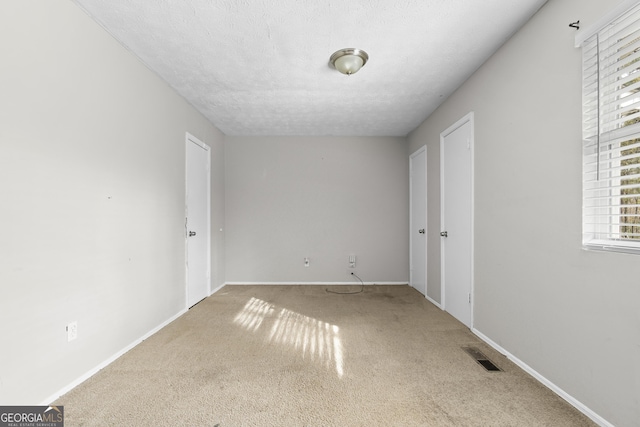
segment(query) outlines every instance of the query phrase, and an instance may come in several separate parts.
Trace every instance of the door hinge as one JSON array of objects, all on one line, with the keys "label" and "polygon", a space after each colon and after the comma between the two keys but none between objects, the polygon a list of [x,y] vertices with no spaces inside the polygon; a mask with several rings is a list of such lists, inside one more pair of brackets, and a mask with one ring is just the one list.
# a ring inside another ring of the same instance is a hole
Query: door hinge
[{"label": "door hinge", "polygon": [[467,139],[467,149],[470,150],[470,139]]},{"label": "door hinge", "polygon": [[469,293],[468,296],[468,302],[471,303],[471,293]]}]

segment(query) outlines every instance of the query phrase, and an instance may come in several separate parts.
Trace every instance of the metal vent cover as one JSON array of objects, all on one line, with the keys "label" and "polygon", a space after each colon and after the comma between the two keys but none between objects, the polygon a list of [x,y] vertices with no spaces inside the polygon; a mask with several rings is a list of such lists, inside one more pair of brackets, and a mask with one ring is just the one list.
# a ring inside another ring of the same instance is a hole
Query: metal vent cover
[{"label": "metal vent cover", "polygon": [[462,347],[462,349],[470,355],[476,362],[482,366],[488,371],[503,371],[483,354],[478,348],[474,347]]}]

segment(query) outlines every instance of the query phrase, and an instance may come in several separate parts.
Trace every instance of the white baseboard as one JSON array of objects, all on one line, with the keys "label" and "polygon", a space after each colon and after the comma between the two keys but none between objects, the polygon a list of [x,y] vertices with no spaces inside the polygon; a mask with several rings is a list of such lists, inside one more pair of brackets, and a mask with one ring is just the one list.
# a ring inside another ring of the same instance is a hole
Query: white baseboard
[{"label": "white baseboard", "polygon": [[48,406],[63,395],[67,393],[113,362],[121,356],[172,322],[187,312],[186,308],[153,329],[118,352],[95,367],[78,378],[43,401],[40,405],[44,406]]},{"label": "white baseboard", "polygon": [[614,425],[610,423],[589,408],[536,371],[521,360],[506,350],[475,328],[472,328],[471,331],[486,343],[505,356],[522,369],[577,409],[588,417],[600,426],[605,427],[614,427]]},{"label": "white baseboard", "polygon": [[[349,282],[226,282],[225,285],[324,285],[328,286],[339,285],[359,285],[362,283],[355,281]],[[364,282],[364,285],[407,285],[407,282]]]},{"label": "white baseboard", "polygon": [[223,284],[213,289],[209,294],[209,296],[210,296],[217,292],[221,289],[226,285],[226,284],[227,283]]},{"label": "white baseboard", "polygon": [[425,298],[437,307],[441,309],[442,311],[442,307],[441,304],[433,299],[426,295],[425,294]]}]

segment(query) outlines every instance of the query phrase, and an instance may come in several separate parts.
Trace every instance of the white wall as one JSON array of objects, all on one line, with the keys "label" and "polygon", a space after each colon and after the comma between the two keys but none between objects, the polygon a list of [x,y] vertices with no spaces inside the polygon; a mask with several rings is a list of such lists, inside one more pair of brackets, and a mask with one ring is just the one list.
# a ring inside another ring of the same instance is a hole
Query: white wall
[{"label": "white wall", "polygon": [[[226,204],[227,232],[226,236],[227,282],[295,282],[354,282],[347,272],[349,253],[357,256],[357,272],[365,282],[408,282],[408,156],[406,139],[391,137],[226,137]],[[310,267],[304,268],[304,257],[310,257]]]},{"label": "white wall", "polygon": [[579,19],[584,28],[615,6],[619,1],[550,0],[548,4],[409,137],[411,151],[423,144],[428,143],[429,171],[429,255],[429,287],[440,285],[440,264],[431,247],[438,247],[439,201],[439,133],[470,111],[475,111],[475,225],[475,325],[477,329],[600,416],[617,426],[637,426],[640,415],[640,259],[632,255],[582,251],[581,241],[581,51],[574,47],[575,30],[567,25]]},{"label": "white wall", "polygon": [[[66,0],[0,1],[0,181],[0,334],[2,341],[0,356],[0,404],[39,404],[185,308],[184,211],[185,189],[185,132],[190,132],[213,148],[212,229],[224,227],[224,155],[222,134],[71,2]],[[224,282],[223,240],[214,233],[213,252],[214,288]],[[78,339],[68,344],[65,329],[67,322],[78,321]]]}]

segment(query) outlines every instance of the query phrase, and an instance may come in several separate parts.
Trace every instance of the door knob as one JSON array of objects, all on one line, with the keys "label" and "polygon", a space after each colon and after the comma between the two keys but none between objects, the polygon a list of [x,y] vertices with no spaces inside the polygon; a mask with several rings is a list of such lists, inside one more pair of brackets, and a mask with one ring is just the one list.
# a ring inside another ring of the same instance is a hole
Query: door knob
[{"label": "door knob", "polygon": [[189,237],[196,236],[196,232],[194,231],[189,231]]},{"label": "door knob", "polygon": [[440,236],[444,237],[448,237],[448,235],[447,231],[444,231],[440,233]]},{"label": "door knob", "polygon": [[425,229],[420,229],[417,231],[421,234],[425,234]]}]

